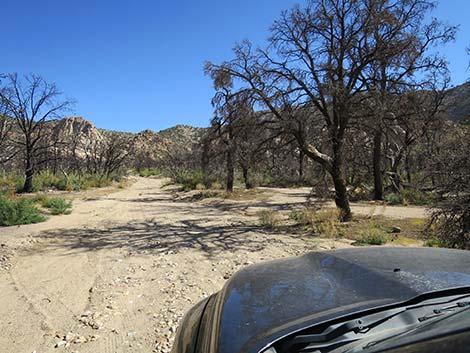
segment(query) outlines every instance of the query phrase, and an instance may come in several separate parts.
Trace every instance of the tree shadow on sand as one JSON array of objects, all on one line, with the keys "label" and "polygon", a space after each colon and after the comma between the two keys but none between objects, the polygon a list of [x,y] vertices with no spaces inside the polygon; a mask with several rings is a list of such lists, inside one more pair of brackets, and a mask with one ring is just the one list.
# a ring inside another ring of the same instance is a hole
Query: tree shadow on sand
[{"label": "tree shadow on sand", "polygon": [[[48,245],[41,251],[47,251],[53,248],[64,250],[69,253],[96,251],[107,249],[123,249],[143,253],[161,254],[189,249],[202,251],[208,257],[213,257],[223,252],[241,251],[259,251],[274,244],[285,246],[287,242],[274,238],[257,226],[245,224],[241,222],[228,225],[217,225],[203,224],[205,220],[200,220],[196,222],[186,220],[175,224],[167,224],[152,222],[133,222],[118,226],[94,229],[90,228],[82,228],[48,231],[40,235],[48,240]],[[283,239],[296,238],[299,236],[283,234]]]}]

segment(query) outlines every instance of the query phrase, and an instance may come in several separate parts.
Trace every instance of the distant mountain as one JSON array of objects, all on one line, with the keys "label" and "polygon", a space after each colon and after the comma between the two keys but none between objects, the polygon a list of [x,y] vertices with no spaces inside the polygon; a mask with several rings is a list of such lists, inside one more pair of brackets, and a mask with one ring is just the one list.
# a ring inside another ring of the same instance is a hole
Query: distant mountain
[{"label": "distant mountain", "polygon": [[103,134],[92,123],[85,119],[81,117],[68,117],[57,121],[53,121],[54,125],[52,129],[53,133],[53,137],[57,140],[62,141],[70,141],[77,138],[84,143],[87,140],[100,140],[103,138]]},{"label": "distant mountain", "polygon": [[447,95],[444,102],[446,106],[446,109],[448,114],[448,118],[453,121],[465,124],[470,124],[470,81],[461,85],[452,88],[447,91]]}]

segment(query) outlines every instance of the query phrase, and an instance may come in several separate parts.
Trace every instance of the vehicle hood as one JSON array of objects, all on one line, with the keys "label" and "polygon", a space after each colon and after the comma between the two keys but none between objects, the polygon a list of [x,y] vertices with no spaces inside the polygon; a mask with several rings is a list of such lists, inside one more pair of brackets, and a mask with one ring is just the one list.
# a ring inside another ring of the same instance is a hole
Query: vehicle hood
[{"label": "vehicle hood", "polygon": [[370,248],[357,248],[309,253],[303,256],[268,262],[248,267],[236,273],[215,297],[212,316],[217,322],[214,340],[214,351],[222,353],[258,352],[273,341],[301,328],[364,310],[407,301],[417,296],[433,291],[470,286],[470,252],[456,250],[425,248],[374,247]]}]

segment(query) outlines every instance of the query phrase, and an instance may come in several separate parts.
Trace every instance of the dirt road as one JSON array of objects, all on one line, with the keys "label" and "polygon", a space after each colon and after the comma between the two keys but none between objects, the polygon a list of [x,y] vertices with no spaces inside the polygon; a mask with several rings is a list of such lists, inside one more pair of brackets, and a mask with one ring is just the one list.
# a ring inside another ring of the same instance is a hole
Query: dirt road
[{"label": "dirt road", "polygon": [[168,352],[179,320],[187,309],[204,297],[218,290],[234,271],[251,263],[300,254],[311,250],[350,246],[350,242],[308,238],[292,235],[266,233],[257,226],[256,209],[267,206],[282,207],[288,198],[293,203],[304,199],[300,191],[285,195],[238,207],[236,203],[194,203],[187,200],[175,199],[170,192],[161,188],[162,180],[140,178],[129,188],[110,195],[75,202],[72,215],[54,217],[45,223],[0,229],[0,353],[41,353],[66,351],[83,353],[148,352]]}]

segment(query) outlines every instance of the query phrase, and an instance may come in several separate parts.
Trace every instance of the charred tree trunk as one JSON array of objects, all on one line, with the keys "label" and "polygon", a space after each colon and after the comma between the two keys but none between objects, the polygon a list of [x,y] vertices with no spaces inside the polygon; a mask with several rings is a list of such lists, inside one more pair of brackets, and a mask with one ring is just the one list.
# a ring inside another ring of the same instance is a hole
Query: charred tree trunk
[{"label": "charred tree trunk", "polygon": [[227,159],[226,163],[227,170],[226,191],[229,192],[233,192],[234,183],[235,161],[236,151],[236,147],[232,130],[230,125],[228,133],[227,150]]},{"label": "charred tree trunk", "polygon": [[405,165],[406,179],[408,184],[411,184],[412,180],[411,170],[411,166],[410,155],[408,151],[405,156]]},{"label": "charred tree trunk", "polygon": [[31,148],[28,147],[26,151],[26,159],[25,178],[25,182],[23,187],[22,192],[28,193],[33,191],[33,184],[34,168],[32,158],[32,153]]},{"label": "charred tree trunk", "polygon": [[335,191],[335,205],[339,208],[340,212],[340,221],[345,222],[351,220],[352,216],[351,210],[350,208],[346,185],[343,174],[342,169],[342,163],[339,159],[335,158],[333,161],[333,165],[330,173],[333,180]]},{"label": "charred tree trunk", "polygon": [[299,181],[302,183],[304,179],[303,175],[303,171],[304,167],[303,168],[304,162],[304,151],[301,149],[300,148],[299,155],[299,169],[298,174],[299,172]]},{"label": "charred tree trunk", "polygon": [[227,151],[227,156],[226,165],[227,169],[226,186],[226,191],[229,192],[233,192],[234,180],[234,159],[233,148],[230,146]]},{"label": "charred tree trunk", "polygon": [[206,188],[210,188],[209,167],[209,143],[204,141],[203,146],[201,163],[203,175],[203,183]]},{"label": "charred tree trunk", "polygon": [[383,200],[383,176],[381,168],[382,146],[382,133],[380,130],[375,133],[374,137],[373,148],[373,162],[374,184],[374,200]]},{"label": "charred tree trunk", "polygon": [[241,167],[243,176],[246,189],[252,189],[253,187],[249,174],[249,169],[246,165],[242,164],[241,163]]},{"label": "charred tree trunk", "polygon": [[352,217],[346,185],[344,177],[343,164],[343,146],[344,130],[339,129],[339,131],[335,132],[332,137],[333,157],[331,164],[331,168],[330,173],[332,177],[335,189],[335,205],[339,208],[340,212],[340,221],[345,222],[350,221]]}]

